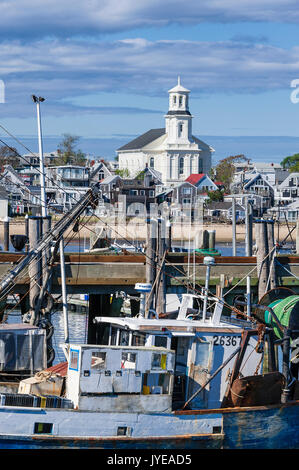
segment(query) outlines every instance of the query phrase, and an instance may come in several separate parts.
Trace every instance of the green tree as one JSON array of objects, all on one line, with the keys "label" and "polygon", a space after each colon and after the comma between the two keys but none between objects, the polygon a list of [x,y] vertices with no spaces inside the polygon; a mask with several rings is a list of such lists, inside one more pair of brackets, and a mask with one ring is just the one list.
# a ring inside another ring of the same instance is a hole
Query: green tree
[{"label": "green tree", "polygon": [[222,182],[224,186],[225,191],[228,191],[232,182],[235,169],[234,163],[245,162],[250,160],[242,154],[239,155],[231,156],[221,159],[214,169],[215,179]]},{"label": "green tree", "polygon": [[10,165],[14,168],[18,167],[20,164],[20,158],[16,149],[12,147],[8,147],[4,145],[0,147],[0,165],[1,167],[5,165]]},{"label": "green tree", "polygon": [[129,171],[126,167],[125,169],[119,169],[115,170],[115,174],[116,174],[122,177],[123,178],[128,178],[130,176]]},{"label": "green tree", "polygon": [[80,149],[76,151],[76,146],[80,138],[80,137],[74,135],[68,134],[63,134],[63,139],[59,145],[57,151],[59,156],[56,158],[54,163],[57,165],[65,165],[70,164],[82,166],[85,166],[86,160],[86,155]]},{"label": "green tree", "polygon": [[283,168],[288,170],[291,172],[299,172],[299,153],[293,154],[295,155],[285,157],[282,161],[281,164]]},{"label": "green tree", "polygon": [[208,191],[207,193],[209,200],[208,198],[207,203],[214,202],[221,202],[223,201],[224,191],[218,189],[214,191]]}]

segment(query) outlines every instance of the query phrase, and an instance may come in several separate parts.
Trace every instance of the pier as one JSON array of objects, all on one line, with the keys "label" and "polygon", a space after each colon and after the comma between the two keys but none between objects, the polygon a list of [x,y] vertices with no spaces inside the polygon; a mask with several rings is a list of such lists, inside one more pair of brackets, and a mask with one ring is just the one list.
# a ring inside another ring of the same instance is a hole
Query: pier
[{"label": "pier", "polygon": [[[125,290],[129,293],[135,292],[134,287],[137,282],[146,282],[146,256],[140,253],[110,254],[65,253],[66,282],[68,294],[111,294],[120,290]],[[246,276],[250,274],[253,291],[258,282],[256,256],[245,257],[229,256],[219,256],[215,258],[215,265],[211,266],[210,286],[211,290],[221,283],[225,290],[237,285],[241,287],[243,292],[246,285]],[[188,264],[188,253],[167,253],[165,260],[166,285],[167,293],[180,293],[185,291],[188,284],[188,272],[190,285],[195,281],[197,289],[204,285],[206,272],[206,267],[203,262],[203,256],[195,255],[195,264],[192,256]],[[277,255],[277,274],[280,286],[287,287],[299,293],[299,255]],[[18,262],[23,258],[25,254],[1,252],[0,257],[0,274],[1,278]],[[58,254],[53,267],[52,284],[52,294],[61,293],[60,260]],[[28,291],[29,276],[26,268],[23,274],[16,279],[12,292],[23,294]],[[235,287],[234,292],[239,292]]]}]

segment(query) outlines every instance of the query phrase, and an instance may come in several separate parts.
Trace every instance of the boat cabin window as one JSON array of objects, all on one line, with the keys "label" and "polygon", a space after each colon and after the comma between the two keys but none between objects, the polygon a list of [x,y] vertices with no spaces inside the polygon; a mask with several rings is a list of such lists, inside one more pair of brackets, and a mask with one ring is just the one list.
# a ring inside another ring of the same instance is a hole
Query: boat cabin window
[{"label": "boat cabin window", "polygon": [[108,345],[109,343],[110,325],[106,323],[102,323],[97,325],[97,336],[96,343],[102,345]]},{"label": "boat cabin window", "polygon": [[78,370],[79,364],[79,351],[77,350],[72,350],[71,348],[70,353],[70,357],[69,368],[72,370]]},{"label": "boat cabin window", "polygon": [[107,325],[102,325],[98,333],[97,340],[97,344],[116,346],[144,346],[146,341],[146,335],[143,333],[123,329],[106,324]]},{"label": "boat cabin window", "polygon": [[130,335],[129,331],[121,330],[120,329],[119,345],[122,346],[129,346],[129,339]]},{"label": "boat cabin window", "polygon": [[144,346],[146,341],[146,337],[144,333],[134,332],[132,334],[132,346]]},{"label": "boat cabin window", "polygon": [[104,369],[106,366],[106,353],[104,352],[98,352],[93,351],[92,354],[91,365],[91,369],[97,369],[95,370]]},{"label": "boat cabin window", "polygon": [[193,309],[199,309],[201,307],[201,303],[199,298],[193,298]]},{"label": "boat cabin window", "polygon": [[170,391],[170,374],[145,373],[144,375],[143,373],[143,387],[142,385],[143,394],[168,394]]},{"label": "boat cabin window", "polygon": [[166,369],[166,362],[167,356],[166,354],[154,353],[152,355],[152,369]]},{"label": "boat cabin window", "polygon": [[167,339],[169,339],[165,336],[155,336],[154,343],[155,346],[158,347],[163,347],[167,348]]},{"label": "boat cabin window", "polygon": [[41,422],[35,422],[34,425],[34,434],[51,434],[53,431],[53,423],[48,423],[44,422],[40,423]]},{"label": "boat cabin window", "polygon": [[127,352],[123,352],[122,355],[121,364],[121,368],[124,369],[135,369],[136,367],[136,355],[135,353]]},{"label": "boat cabin window", "polygon": [[110,339],[110,343],[108,344],[113,345],[117,345],[118,341],[119,329],[114,327],[111,327]]}]

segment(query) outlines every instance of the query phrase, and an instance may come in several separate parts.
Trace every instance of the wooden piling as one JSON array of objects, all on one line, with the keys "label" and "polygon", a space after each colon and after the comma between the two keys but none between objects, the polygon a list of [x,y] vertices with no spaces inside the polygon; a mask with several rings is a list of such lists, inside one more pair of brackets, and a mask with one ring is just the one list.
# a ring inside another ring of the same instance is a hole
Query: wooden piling
[{"label": "wooden piling", "polygon": [[[147,218],[147,231],[146,254],[146,282],[151,284],[154,286],[156,275],[156,261],[157,239],[157,220],[153,218]],[[147,318],[148,310],[153,308],[154,302],[154,288],[153,291],[146,294],[146,302],[145,315]]]},{"label": "wooden piling", "polygon": [[232,199],[232,255],[235,256],[236,256],[236,202],[234,196]]},{"label": "wooden piling", "polygon": [[267,228],[268,246],[269,258],[268,256],[269,272],[269,282],[268,280],[267,290],[276,288],[277,286],[276,266],[275,265],[275,253],[274,246],[275,242],[274,237],[274,220],[268,220],[267,223]]},{"label": "wooden piling", "polygon": [[214,230],[209,230],[208,232],[209,240],[209,244],[208,246],[209,250],[213,250],[215,249],[216,235],[216,231]]},{"label": "wooden piling", "polygon": [[[35,304],[37,300],[39,294],[42,281],[42,261],[40,255],[36,256],[30,262],[28,267],[28,271],[30,280],[30,287],[29,298],[31,311],[31,315],[30,324],[36,324],[38,320],[35,310]],[[42,218],[38,216],[29,217],[28,221],[29,241],[30,251],[36,248],[41,236],[41,222]]]},{"label": "wooden piling", "polygon": [[202,241],[202,249],[208,249],[209,247],[209,234],[208,230],[204,230],[203,232]]},{"label": "wooden piling", "polygon": [[259,282],[258,287],[258,300],[264,295],[267,290],[267,286],[269,274],[269,257],[267,256],[269,252],[268,243],[267,225],[266,221],[261,219],[260,221],[255,223],[255,230],[256,244],[258,248],[256,256],[257,268],[257,273]]},{"label": "wooden piling", "polygon": [[159,277],[157,281],[156,296],[156,310],[158,314],[165,313],[166,307],[166,285],[165,262],[166,247],[165,238],[165,219],[161,218],[158,221],[158,235],[157,258],[158,256],[157,269],[158,275]]},{"label": "wooden piling", "polygon": [[29,217],[27,213],[25,216],[25,234],[27,238],[28,241],[25,246],[25,251],[28,252],[29,248]]},{"label": "wooden piling", "polygon": [[3,224],[4,228],[4,234],[3,247],[4,251],[9,251],[9,219],[7,216],[4,220]]},{"label": "wooden piling", "polygon": [[248,197],[246,197],[245,208],[245,222],[246,234],[245,238],[246,248],[246,256],[252,256],[253,235],[253,220],[252,207],[250,203],[249,202]]},{"label": "wooden piling", "polygon": [[171,252],[172,248],[172,225],[169,219],[166,222],[166,250],[169,252]]}]

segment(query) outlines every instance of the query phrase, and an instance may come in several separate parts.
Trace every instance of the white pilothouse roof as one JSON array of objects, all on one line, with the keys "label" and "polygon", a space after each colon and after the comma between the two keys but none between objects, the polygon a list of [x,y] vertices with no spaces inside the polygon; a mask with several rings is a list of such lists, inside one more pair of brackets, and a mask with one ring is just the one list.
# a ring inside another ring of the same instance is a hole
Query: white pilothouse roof
[{"label": "white pilothouse roof", "polygon": [[[239,332],[244,329],[245,322],[238,322],[237,319],[235,324],[230,321],[226,322],[225,321],[213,322],[209,320],[194,320],[188,319],[184,320],[172,319],[162,319],[138,317],[101,317],[95,317],[95,322],[109,324],[112,326],[143,332],[164,333],[168,332],[174,335],[190,336],[191,335],[198,331]],[[250,327],[250,323],[246,322],[248,326],[246,327]]]},{"label": "white pilothouse roof", "polygon": [[[182,300],[178,309],[176,318],[170,317],[167,313],[161,317],[157,314],[155,310],[150,309],[146,318],[145,313],[145,298],[144,293],[150,289],[151,285],[140,283],[135,286],[136,290],[140,293],[140,314],[134,317],[129,316],[121,317],[103,317],[105,316],[95,317],[94,321],[99,324],[104,323],[112,326],[134,331],[146,332],[150,334],[170,334],[174,336],[191,336],[198,332],[239,333],[246,328],[252,328],[251,322],[228,317],[226,319],[222,314],[224,302],[220,299],[215,297],[206,295],[182,294]],[[213,311],[208,312],[204,304],[202,311],[199,305],[194,310],[194,300],[199,300],[204,301],[206,305],[208,300],[214,305]]]}]

